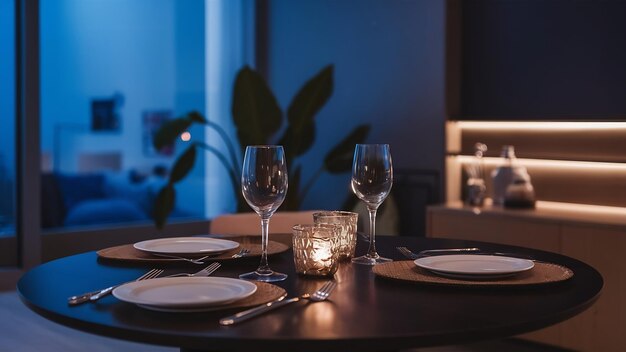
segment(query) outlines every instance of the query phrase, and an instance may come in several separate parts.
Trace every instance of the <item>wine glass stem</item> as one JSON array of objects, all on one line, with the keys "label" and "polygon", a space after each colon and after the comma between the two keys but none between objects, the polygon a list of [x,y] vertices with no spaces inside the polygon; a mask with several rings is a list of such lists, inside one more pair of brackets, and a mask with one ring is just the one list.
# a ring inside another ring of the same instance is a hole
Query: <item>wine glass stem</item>
[{"label": "wine glass stem", "polygon": [[369,247],[367,256],[375,258],[378,257],[378,256],[375,245],[375,233],[376,221],[377,207],[368,207],[370,227],[369,228]]},{"label": "wine glass stem", "polygon": [[272,270],[269,268],[267,256],[268,239],[269,223],[269,218],[262,217],[261,220],[262,239],[261,244],[262,250],[261,257],[261,261],[259,266],[256,272],[263,273],[271,273]]}]

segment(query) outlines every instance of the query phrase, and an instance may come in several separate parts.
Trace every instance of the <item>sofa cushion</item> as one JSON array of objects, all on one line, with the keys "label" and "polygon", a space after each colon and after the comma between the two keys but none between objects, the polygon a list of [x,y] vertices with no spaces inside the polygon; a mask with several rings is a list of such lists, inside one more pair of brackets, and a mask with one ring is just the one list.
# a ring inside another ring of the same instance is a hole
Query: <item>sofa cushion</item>
[{"label": "sofa cushion", "polygon": [[104,180],[104,176],[101,174],[76,174],[72,175],[62,174],[56,174],[57,183],[62,194],[65,208],[68,212],[79,203],[87,200],[100,199],[104,198],[105,195],[103,190]]},{"label": "sofa cushion", "polygon": [[119,198],[134,202],[145,214],[151,214],[154,202],[159,190],[167,181],[166,179],[152,176],[145,178],[138,182],[133,182],[133,177],[131,173],[104,173],[104,180],[103,189],[106,198]]},{"label": "sofa cushion", "polygon": [[113,198],[109,199],[89,200],[83,201],[75,206],[74,208],[70,209],[63,225],[68,226],[126,222],[137,221],[144,221],[149,219],[147,215],[134,203],[126,199]]}]

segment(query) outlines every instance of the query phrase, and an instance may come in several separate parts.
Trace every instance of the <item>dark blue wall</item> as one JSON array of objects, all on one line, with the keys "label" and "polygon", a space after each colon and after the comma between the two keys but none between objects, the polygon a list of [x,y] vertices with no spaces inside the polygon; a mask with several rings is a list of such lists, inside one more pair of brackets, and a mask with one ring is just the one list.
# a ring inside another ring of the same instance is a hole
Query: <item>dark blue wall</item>
[{"label": "dark blue wall", "polygon": [[[370,123],[372,128],[368,143],[390,143],[395,167],[442,170],[444,157],[444,32],[445,2],[437,0],[361,0],[357,1],[315,0],[296,1],[284,0],[271,0],[268,5],[267,72],[269,83],[274,90],[282,107],[287,107],[293,96],[303,83],[327,64],[335,64],[335,91],[329,102],[317,116],[317,137],[314,148],[301,159],[305,180],[318,168],[328,150],[360,123]],[[305,208],[338,208],[349,193],[349,174],[338,176],[323,175],[305,200]]]},{"label": "dark blue wall", "polygon": [[463,48],[462,107],[461,118],[526,119],[593,119],[626,118],[626,1],[563,0],[531,1],[474,0],[463,2],[462,38]]}]

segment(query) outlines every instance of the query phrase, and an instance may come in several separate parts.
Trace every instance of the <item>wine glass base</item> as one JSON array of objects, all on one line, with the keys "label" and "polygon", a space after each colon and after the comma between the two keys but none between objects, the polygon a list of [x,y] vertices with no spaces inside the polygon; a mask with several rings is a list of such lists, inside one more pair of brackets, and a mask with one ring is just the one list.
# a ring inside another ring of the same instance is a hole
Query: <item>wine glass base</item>
[{"label": "wine glass base", "polygon": [[241,279],[257,281],[266,282],[274,282],[281,281],[285,280],[288,276],[287,274],[279,273],[280,272],[271,271],[268,273],[260,273],[256,271],[251,272],[239,275],[240,280]]},{"label": "wine glass base", "polygon": [[363,256],[352,258],[351,262],[356,264],[369,265],[374,265],[383,263],[392,262],[393,260],[389,258],[380,257],[379,255],[373,256],[367,255],[363,255]]}]

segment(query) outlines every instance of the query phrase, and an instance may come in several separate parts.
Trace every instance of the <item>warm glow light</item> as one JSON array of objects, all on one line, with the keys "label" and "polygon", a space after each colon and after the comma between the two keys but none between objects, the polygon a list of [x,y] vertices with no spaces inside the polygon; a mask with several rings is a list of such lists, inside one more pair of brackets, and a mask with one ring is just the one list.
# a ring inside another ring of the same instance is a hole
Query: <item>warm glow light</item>
[{"label": "warm glow light", "polygon": [[[594,162],[577,161],[557,160],[530,159],[524,158],[518,158],[517,160],[520,165],[539,168],[564,169],[576,169],[599,170],[607,170],[626,171],[626,164],[622,163]],[[482,159],[485,165],[494,166],[499,166],[503,160],[498,157],[484,157]],[[456,159],[462,164],[470,163],[476,160],[474,156],[455,156]]]},{"label": "warm glow light", "polygon": [[317,241],[313,248],[313,252],[311,256],[311,259],[318,264],[323,265],[325,261],[328,261],[332,256],[331,247],[330,242],[322,241]]},{"label": "warm glow light", "polygon": [[626,208],[622,207],[606,206],[596,205],[582,204],[568,203],[558,202],[540,201],[536,201],[536,209],[556,210],[565,211],[571,211],[587,213],[595,213],[605,215],[611,214],[616,215],[621,215],[626,216]]},{"label": "warm glow light", "polygon": [[626,122],[573,122],[565,121],[561,122],[547,121],[458,121],[453,123],[462,130],[554,130],[559,130],[563,131],[570,130],[626,130]]},{"label": "warm glow light", "polygon": [[180,139],[185,142],[191,140],[191,136],[190,132],[186,131],[180,135]]}]

